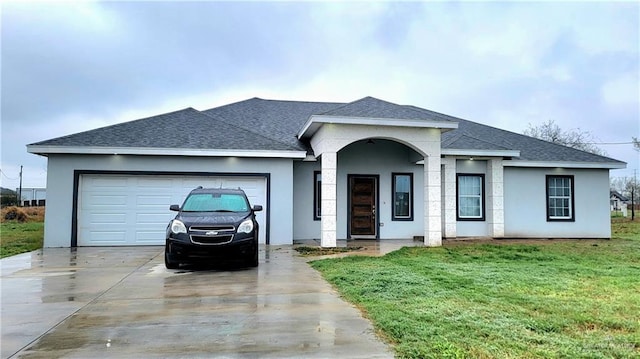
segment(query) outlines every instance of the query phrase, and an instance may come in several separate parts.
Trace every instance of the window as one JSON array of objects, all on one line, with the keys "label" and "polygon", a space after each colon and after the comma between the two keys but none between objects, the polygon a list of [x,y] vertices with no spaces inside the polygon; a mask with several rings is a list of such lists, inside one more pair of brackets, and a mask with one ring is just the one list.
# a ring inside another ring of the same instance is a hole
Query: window
[{"label": "window", "polygon": [[561,176],[550,175],[546,176],[547,190],[547,221],[575,221],[574,210],[574,201],[573,194],[574,190],[573,183],[573,176]]},{"label": "window", "polygon": [[397,221],[413,221],[413,174],[409,173],[392,173],[392,185],[393,207],[392,220]]},{"label": "window", "polygon": [[321,200],[322,184],[322,180],[321,171],[314,171],[314,214],[313,216],[314,220],[321,220]]},{"label": "window", "polygon": [[485,221],[484,198],[484,174],[458,174],[457,179],[457,219],[463,221]]}]

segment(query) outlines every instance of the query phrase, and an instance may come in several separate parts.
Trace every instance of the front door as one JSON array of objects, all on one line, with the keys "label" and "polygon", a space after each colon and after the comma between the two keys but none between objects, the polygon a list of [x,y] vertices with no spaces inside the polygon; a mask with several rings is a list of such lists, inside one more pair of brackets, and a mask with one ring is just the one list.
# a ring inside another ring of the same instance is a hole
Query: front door
[{"label": "front door", "polygon": [[349,237],[354,238],[375,238],[377,234],[376,206],[377,200],[377,176],[349,175],[349,198],[350,202],[349,209],[350,216],[349,223]]}]

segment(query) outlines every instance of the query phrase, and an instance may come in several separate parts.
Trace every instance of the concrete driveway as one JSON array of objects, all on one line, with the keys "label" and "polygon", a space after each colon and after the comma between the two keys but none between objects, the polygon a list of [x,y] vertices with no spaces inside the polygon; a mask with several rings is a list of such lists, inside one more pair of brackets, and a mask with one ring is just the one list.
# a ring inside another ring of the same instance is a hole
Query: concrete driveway
[{"label": "concrete driveway", "polygon": [[1,259],[1,357],[38,358],[86,358],[90,357],[161,358],[390,358],[394,355],[389,347],[376,338],[371,325],[356,308],[340,299],[336,292],[288,246],[261,247],[259,268],[236,270],[165,270],[161,247],[49,249]]}]

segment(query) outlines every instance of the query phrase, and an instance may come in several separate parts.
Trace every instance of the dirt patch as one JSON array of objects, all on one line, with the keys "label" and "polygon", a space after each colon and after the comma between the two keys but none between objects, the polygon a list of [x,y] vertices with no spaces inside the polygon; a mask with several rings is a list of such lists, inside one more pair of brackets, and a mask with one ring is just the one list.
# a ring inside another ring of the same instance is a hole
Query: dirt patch
[{"label": "dirt patch", "polygon": [[319,256],[336,254],[352,252],[363,251],[367,249],[364,247],[343,247],[325,248],[319,247],[301,246],[294,248],[297,252],[304,256]]},{"label": "dirt patch", "polygon": [[575,242],[596,244],[601,243],[608,242],[608,239],[579,239],[563,238],[559,239],[537,238],[509,239],[496,239],[483,237],[481,238],[455,239],[451,240],[443,240],[442,243],[444,247],[450,246],[471,245],[480,244],[503,245],[515,245],[519,244],[532,245],[547,245],[562,242]]}]

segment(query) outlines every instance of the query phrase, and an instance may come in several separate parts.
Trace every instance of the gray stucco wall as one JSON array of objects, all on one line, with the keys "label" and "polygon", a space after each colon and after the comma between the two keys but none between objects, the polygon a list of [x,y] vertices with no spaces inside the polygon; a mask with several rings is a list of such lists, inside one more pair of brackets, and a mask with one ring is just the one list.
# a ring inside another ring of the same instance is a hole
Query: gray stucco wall
[{"label": "gray stucco wall", "polygon": [[321,224],[320,220],[313,220],[314,200],[314,180],[313,175],[314,171],[320,171],[320,161],[310,162],[295,161],[293,165],[293,194],[294,198],[293,205],[293,224],[294,222],[293,235],[293,239],[319,239],[321,232]]},{"label": "gray stucco wall", "polygon": [[47,188],[47,198],[44,247],[69,247],[71,242],[74,170],[124,171],[161,171],[187,175],[192,172],[227,173],[269,173],[271,178],[270,193],[270,244],[291,244],[293,237],[293,168],[291,159],[270,159],[195,157],[157,156],[94,155],[51,155],[48,159]]},{"label": "gray stucco wall", "polygon": [[[609,171],[605,169],[572,169],[550,168],[521,168],[505,167],[504,186],[505,216],[505,237],[519,238],[523,237],[542,238],[610,238],[611,232],[609,206]],[[546,175],[574,175],[575,222],[548,222],[546,218]]]},{"label": "gray stucco wall", "polygon": [[[485,177],[485,194],[484,198],[485,206],[485,220],[481,221],[457,221],[457,237],[482,236],[488,236],[489,232],[488,225],[486,220],[488,208],[486,199],[488,194],[488,190]],[[458,159],[456,162],[456,174],[486,174],[487,164],[487,160],[462,160]]]},{"label": "gray stucco wall", "polygon": [[[409,238],[423,235],[423,222],[424,218],[423,195],[424,171],[422,165],[417,165],[409,160],[415,158],[415,151],[404,145],[396,142],[379,139],[375,139],[373,144],[368,144],[364,141],[360,141],[347,146],[338,152],[337,189],[337,239],[343,239],[347,238],[348,204],[348,174],[369,175],[379,175],[379,207],[377,211],[381,225],[379,232],[381,239]],[[294,167],[294,239],[318,239],[320,235],[320,221],[313,221],[313,170],[320,170],[320,159],[316,162],[295,162]],[[413,188],[414,192],[413,221],[392,221],[392,176],[393,172],[413,173]]]}]

